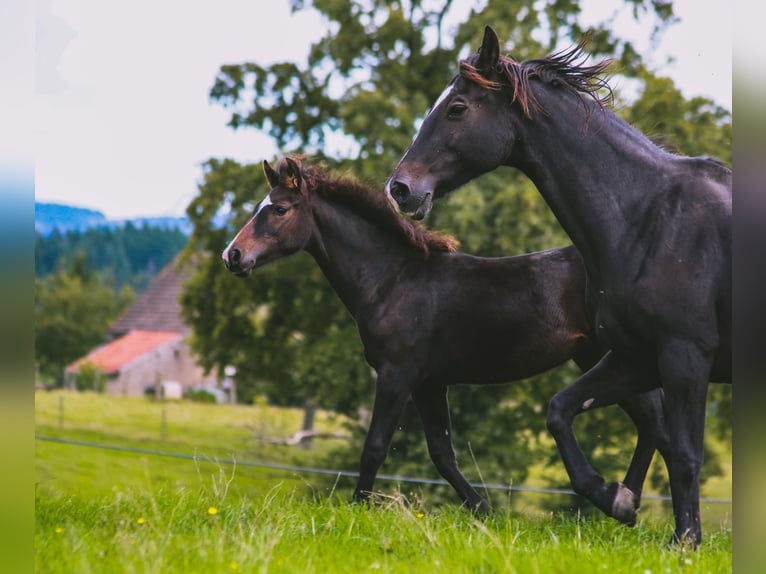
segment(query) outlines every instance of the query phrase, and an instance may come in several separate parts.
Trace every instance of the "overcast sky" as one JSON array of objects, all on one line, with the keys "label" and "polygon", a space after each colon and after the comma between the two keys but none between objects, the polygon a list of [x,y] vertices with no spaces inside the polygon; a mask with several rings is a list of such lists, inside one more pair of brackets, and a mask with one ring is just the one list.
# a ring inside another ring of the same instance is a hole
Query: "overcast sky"
[{"label": "overcast sky", "polygon": [[[38,4],[36,45],[35,166],[35,200],[63,203],[100,210],[109,218],[182,214],[196,191],[201,175],[200,163],[210,157],[230,157],[245,162],[258,162],[280,153],[268,137],[248,128],[235,132],[225,126],[229,113],[208,101],[208,91],[221,64],[255,61],[263,65],[285,60],[304,61],[310,45],[323,35],[323,22],[312,10],[290,15],[287,0],[223,0],[208,2],[137,0],[116,3],[99,0],[40,0]],[[720,0],[675,0],[676,13],[682,20],[664,33],[651,58],[657,66],[671,56],[674,62],[659,69],[672,78],[687,97],[702,95],[731,110],[731,4]],[[635,40],[639,47],[648,50],[647,32],[636,27],[626,11],[613,25],[620,35]],[[595,21],[609,17],[623,2],[583,1],[584,19]],[[454,0],[453,19],[457,21],[480,1]]]}]

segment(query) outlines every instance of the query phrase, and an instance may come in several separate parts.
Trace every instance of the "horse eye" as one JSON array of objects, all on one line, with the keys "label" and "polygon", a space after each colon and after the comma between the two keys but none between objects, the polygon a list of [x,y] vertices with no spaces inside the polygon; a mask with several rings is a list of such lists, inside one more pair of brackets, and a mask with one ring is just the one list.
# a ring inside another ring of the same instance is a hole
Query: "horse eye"
[{"label": "horse eye", "polygon": [[449,107],[447,114],[449,119],[457,119],[466,111],[467,107],[464,103],[456,103]]},{"label": "horse eye", "polygon": [[288,209],[282,206],[275,206],[273,210],[274,213],[279,216],[283,216],[287,213]]}]

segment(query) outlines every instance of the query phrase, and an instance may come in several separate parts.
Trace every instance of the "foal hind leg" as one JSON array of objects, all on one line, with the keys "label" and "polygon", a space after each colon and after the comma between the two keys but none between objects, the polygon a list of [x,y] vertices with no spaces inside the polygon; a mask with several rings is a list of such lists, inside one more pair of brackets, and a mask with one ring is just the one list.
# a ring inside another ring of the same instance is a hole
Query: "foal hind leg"
[{"label": "foal hind leg", "polygon": [[[599,363],[576,381],[555,395],[549,405],[547,425],[554,438],[575,491],[590,501],[604,513],[626,524],[634,524],[636,517],[634,494],[620,483],[606,484],[603,478],[590,464],[580,448],[572,428],[574,417],[585,411],[621,402],[651,388],[653,382],[645,377],[639,377],[626,370],[613,353],[609,351]],[[637,455],[635,455],[631,480],[637,481],[639,477],[645,476],[645,469],[652,458],[646,455],[655,449],[644,440]]]},{"label": "foal hind leg", "polygon": [[448,404],[446,387],[428,387],[416,390],[412,396],[421,418],[425,432],[429,453],[433,462],[441,476],[450,483],[458,494],[466,507],[475,512],[485,513],[489,511],[489,506],[487,502],[468,482],[459,470],[451,439],[452,430]]}]

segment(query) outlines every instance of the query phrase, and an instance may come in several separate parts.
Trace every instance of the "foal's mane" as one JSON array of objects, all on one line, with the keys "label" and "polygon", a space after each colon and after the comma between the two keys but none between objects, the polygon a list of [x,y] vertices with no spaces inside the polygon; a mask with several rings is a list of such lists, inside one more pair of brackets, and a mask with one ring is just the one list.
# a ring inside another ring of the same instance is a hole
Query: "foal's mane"
[{"label": "foal's mane", "polygon": [[448,235],[428,229],[420,224],[401,215],[388,200],[382,190],[376,190],[350,177],[336,177],[329,174],[323,166],[311,165],[303,165],[301,171],[308,193],[315,193],[328,201],[342,205],[383,229],[402,238],[410,245],[420,250],[427,255],[431,252],[454,252],[460,244],[456,239]]},{"label": "foal's mane", "polygon": [[[530,84],[531,78],[537,77],[552,85],[563,87],[576,95],[584,102],[586,97],[593,99],[600,109],[604,109],[613,102],[613,92],[606,79],[601,76],[612,63],[612,59],[606,59],[591,65],[584,65],[587,55],[584,50],[590,38],[586,38],[575,46],[556,52],[546,57],[518,62],[508,56],[500,55],[495,71],[507,80],[513,92],[513,101],[518,101],[525,117],[531,118],[532,110],[546,113],[533,94]],[[485,88],[495,90],[501,89],[501,83],[487,78],[475,65],[479,54],[475,54],[459,62],[460,76]],[[597,94],[602,88],[607,92],[602,95]]]}]

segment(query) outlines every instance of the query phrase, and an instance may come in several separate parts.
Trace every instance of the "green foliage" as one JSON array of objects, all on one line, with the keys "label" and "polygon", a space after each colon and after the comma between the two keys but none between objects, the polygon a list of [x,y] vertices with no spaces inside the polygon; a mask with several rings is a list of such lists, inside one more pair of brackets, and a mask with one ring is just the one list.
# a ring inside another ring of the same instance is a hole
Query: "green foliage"
[{"label": "green foliage", "polygon": [[63,378],[63,370],[66,365],[83,356],[104,341],[109,325],[132,301],[134,294],[131,288],[125,287],[117,293],[93,271],[87,268],[84,256],[76,256],[73,261],[71,270],[62,270],[46,277],[35,281],[35,346],[36,358],[41,376],[46,379],[61,382]]},{"label": "green foliage", "polygon": [[197,390],[190,390],[185,394],[185,398],[192,402],[206,404],[216,404],[216,397],[211,393],[203,389]]},{"label": "green foliage", "polygon": [[[485,24],[492,24],[515,59],[535,58],[591,35],[590,53],[616,59],[615,72],[633,80],[639,95],[635,101],[621,103],[617,113],[651,135],[665,134],[664,144],[687,154],[708,154],[730,162],[731,114],[703,99],[685,100],[671,80],[657,77],[647,69],[634,46],[615,36],[608,21],[586,31],[579,23],[580,5],[572,0],[489,0],[452,30],[443,24],[453,2],[330,0],[290,0],[292,10],[315,9],[327,20],[326,35],[312,46],[306,64],[278,63],[267,67],[253,62],[221,66],[209,97],[231,111],[229,125],[236,129],[251,128],[266,131],[284,152],[307,152],[324,159],[339,172],[381,185],[411,141],[418,122],[457,69],[458,57],[478,48]],[[235,365],[240,400],[247,403],[260,394],[276,405],[302,405],[306,400],[350,415],[372,402],[373,386],[354,324],[315,265],[305,253],[258,271],[246,282],[225,273],[219,254],[267,190],[259,165],[240,165],[230,160],[211,160],[204,166],[204,179],[187,212],[195,227],[186,255],[198,259],[197,271],[183,298],[184,314],[194,329],[192,344],[207,369]],[[470,450],[483,460],[481,478],[494,482],[523,481],[535,461],[556,459],[555,450],[544,450],[539,441],[550,396],[579,375],[575,367],[568,366],[516,385],[490,388],[456,388],[449,391],[456,447],[467,474],[479,478],[470,467]],[[532,184],[515,170],[501,169],[482,177],[433,207],[429,225],[454,234],[462,241],[462,250],[485,256],[507,255],[562,246],[570,243]],[[628,418],[612,408],[587,413],[576,422],[581,446],[602,472],[616,480],[621,479],[633,448],[634,431]],[[407,408],[390,450],[407,471],[433,473],[414,409]],[[672,2],[626,0],[620,5],[658,32],[674,20]],[[339,454],[353,467],[356,463],[365,429],[355,424],[355,449]],[[717,395],[716,412],[725,413],[730,406],[730,394]],[[211,225],[215,215],[230,212],[227,227],[217,229]],[[715,474],[717,458],[712,452],[707,458],[707,475]],[[350,142],[346,151],[333,150],[338,135]],[[664,480],[661,469],[652,478],[658,485]]]},{"label": "green foliage", "polygon": [[106,382],[106,375],[101,371],[91,362],[85,362],[78,370],[74,377],[75,388],[79,391],[90,391],[103,392]]},{"label": "green foliage", "polygon": [[731,113],[706,98],[698,97],[686,100],[671,79],[657,76],[645,71],[641,76],[644,83],[644,88],[639,98],[621,110],[623,118],[640,129],[658,144],[672,152],[692,156],[712,156],[731,166],[732,120]]},{"label": "green foliage", "polygon": [[85,230],[62,233],[56,230],[46,237],[37,235],[35,246],[35,275],[40,279],[70,266],[77,257],[83,257],[86,268],[94,271],[118,290],[124,286],[130,286],[136,291],[142,291],[156,274],[179,253],[188,240],[180,230],[148,226],[138,227],[129,222],[123,226],[114,228],[102,227]]}]

